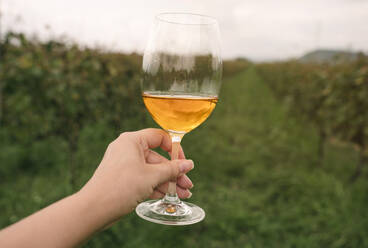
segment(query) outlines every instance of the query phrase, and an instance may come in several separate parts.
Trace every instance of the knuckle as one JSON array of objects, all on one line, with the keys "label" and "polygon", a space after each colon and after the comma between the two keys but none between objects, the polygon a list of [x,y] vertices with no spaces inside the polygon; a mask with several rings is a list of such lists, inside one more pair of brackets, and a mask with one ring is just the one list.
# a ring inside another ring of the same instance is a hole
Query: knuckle
[{"label": "knuckle", "polygon": [[158,131],[163,131],[161,129],[155,128],[148,128],[144,130],[149,131],[155,131],[153,132]]},{"label": "knuckle", "polygon": [[118,138],[121,139],[123,139],[130,136],[131,134],[131,132],[124,132],[120,134]]},{"label": "knuckle", "polygon": [[115,147],[117,142],[117,141],[118,140],[114,140],[108,144],[107,149],[108,150],[114,149],[112,148]]},{"label": "knuckle", "polygon": [[114,145],[114,140],[113,142],[109,143],[107,147],[107,150],[111,150]]},{"label": "knuckle", "polygon": [[134,132],[125,132],[121,133],[117,139],[117,141],[121,141],[132,140],[134,136]]}]

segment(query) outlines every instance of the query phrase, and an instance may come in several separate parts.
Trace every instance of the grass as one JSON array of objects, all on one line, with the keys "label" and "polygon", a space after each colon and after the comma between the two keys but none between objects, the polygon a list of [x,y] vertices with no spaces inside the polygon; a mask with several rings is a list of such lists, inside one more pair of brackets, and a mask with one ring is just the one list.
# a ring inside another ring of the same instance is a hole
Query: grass
[{"label": "grass", "polygon": [[[125,217],[110,229],[97,234],[86,243],[84,247],[281,247],[368,247],[368,196],[367,192],[368,184],[365,175],[352,185],[347,182],[353,171],[358,158],[353,148],[327,144],[326,157],[320,167],[316,152],[317,136],[312,127],[289,116],[285,108],[273,96],[269,88],[259,77],[254,69],[250,68],[246,71],[224,81],[218,106],[211,117],[201,126],[183,139],[183,146],[187,156],[195,161],[196,169],[189,174],[194,183],[193,196],[190,200],[205,209],[207,218],[202,222],[191,226],[175,227],[153,224],[140,219],[133,213]],[[37,173],[14,173],[14,177],[0,183],[0,227],[5,226],[70,193],[71,190],[67,183],[69,176],[62,166],[68,162],[67,156],[59,155],[58,160],[59,166],[52,166],[40,169]],[[111,131],[103,129],[103,124],[99,123],[84,130],[81,136],[77,158],[79,162],[79,185],[83,184],[90,176],[101,158],[107,144],[114,136]],[[67,154],[66,150],[62,150],[59,154]],[[143,128],[143,125],[132,129]]]}]

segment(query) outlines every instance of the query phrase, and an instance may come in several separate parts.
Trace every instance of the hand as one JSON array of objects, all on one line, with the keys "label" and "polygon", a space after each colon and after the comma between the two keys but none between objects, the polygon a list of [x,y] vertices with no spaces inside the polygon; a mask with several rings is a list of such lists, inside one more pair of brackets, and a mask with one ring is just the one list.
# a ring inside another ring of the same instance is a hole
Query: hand
[{"label": "hand", "polygon": [[184,160],[185,156],[182,150],[179,153],[180,160],[170,161],[150,149],[159,146],[167,152],[171,152],[171,138],[165,131],[158,129],[147,129],[136,132],[127,132],[122,134],[114,141],[110,143],[100,164],[92,177],[79,193],[88,198],[91,204],[99,203],[103,208],[108,220],[107,224],[117,219],[131,211],[136,207],[138,203],[149,197],[154,198],[161,198],[166,193],[169,181],[177,178],[177,192],[180,198],[187,198],[191,196],[189,189],[194,185],[185,174],[194,167],[192,160]]},{"label": "hand", "polygon": [[179,197],[190,197],[191,193],[187,190],[193,186],[190,180],[185,174],[193,168],[193,161],[185,160],[183,150],[179,152],[179,160],[169,161],[150,149],[159,146],[166,151],[171,152],[171,140],[168,134],[158,129],[146,129],[140,131],[121,134],[118,138],[109,145],[99,166],[92,177],[80,191],[53,204],[18,222],[0,231],[0,247],[75,247],[97,231],[111,224],[125,214],[133,210],[139,202],[150,196],[155,198],[163,196],[167,189],[167,182],[177,178],[177,189]]}]

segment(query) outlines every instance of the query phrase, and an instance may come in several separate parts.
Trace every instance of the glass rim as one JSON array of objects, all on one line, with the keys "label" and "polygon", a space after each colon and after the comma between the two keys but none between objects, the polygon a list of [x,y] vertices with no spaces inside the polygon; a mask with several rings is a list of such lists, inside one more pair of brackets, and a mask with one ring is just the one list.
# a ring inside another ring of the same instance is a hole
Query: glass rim
[{"label": "glass rim", "polygon": [[[210,25],[214,25],[218,24],[217,19],[211,16],[201,14],[186,12],[164,12],[155,16],[155,19],[166,23],[181,25],[197,26]],[[170,18],[164,16],[170,16],[168,15],[175,16],[189,16],[202,18],[197,22],[188,22],[180,21],[170,20]],[[201,22],[201,21],[204,21],[205,22]]]}]

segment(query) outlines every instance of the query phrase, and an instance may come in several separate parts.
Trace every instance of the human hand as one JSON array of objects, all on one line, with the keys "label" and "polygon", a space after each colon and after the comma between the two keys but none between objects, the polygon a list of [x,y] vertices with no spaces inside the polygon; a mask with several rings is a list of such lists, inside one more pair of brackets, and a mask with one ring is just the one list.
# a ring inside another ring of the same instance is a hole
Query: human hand
[{"label": "human hand", "polygon": [[79,193],[93,205],[100,208],[103,213],[108,224],[112,222],[131,211],[136,207],[138,203],[149,197],[154,198],[162,198],[167,190],[169,181],[177,178],[177,192],[180,198],[187,198],[191,196],[189,189],[194,185],[185,174],[194,167],[192,160],[186,160],[182,149],[179,153],[179,160],[170,161],[150,149],[160,147],[167,152],[171,152],[171,138],[165,131],[158,129],[146,129],[136,132],[127,132],[120,135],[117,139],[110,143],[100,164],[92,177]]}]

